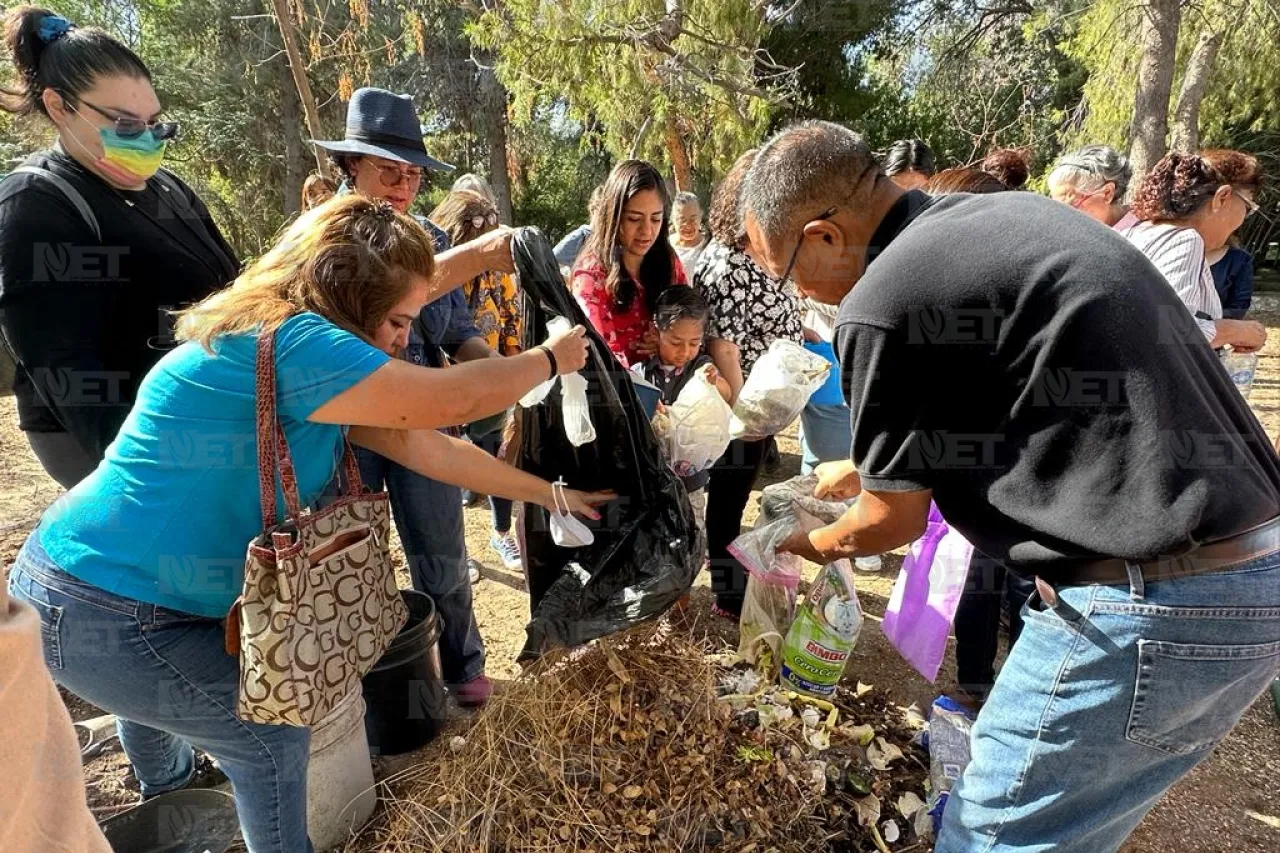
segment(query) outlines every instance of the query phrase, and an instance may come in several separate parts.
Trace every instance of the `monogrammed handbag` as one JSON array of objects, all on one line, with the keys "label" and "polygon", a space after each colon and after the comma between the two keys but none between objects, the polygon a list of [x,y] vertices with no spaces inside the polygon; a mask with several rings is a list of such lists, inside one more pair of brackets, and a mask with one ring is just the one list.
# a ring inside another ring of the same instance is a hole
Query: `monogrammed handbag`
[{"label": "monogrammed handbag", "polygon": [[[273,334],[258,339],[256,370],[256,420],[259,485],[264,531],[248,545],[243,591],[227,619],[228,650],[240,658],[238,716],[252,722],[309,726],[319,723],[349,692],[360,689],[360,679],[374,666],[409,616],[397,588],[388,548],[390,514],[387,493],[364,493],[352,448],[344,439],[345,492],[335,503],[315,511],[303,509],[285,435],[276,413],[276,377]],[[278,523],[276,509],[276,476],[278,472],[288,517]]]}]

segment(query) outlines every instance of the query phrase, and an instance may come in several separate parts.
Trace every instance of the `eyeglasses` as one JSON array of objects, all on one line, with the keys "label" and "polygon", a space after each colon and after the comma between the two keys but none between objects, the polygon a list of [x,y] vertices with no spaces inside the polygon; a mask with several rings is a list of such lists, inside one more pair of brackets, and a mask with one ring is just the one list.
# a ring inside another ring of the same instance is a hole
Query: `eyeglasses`
[{"label": "eyeglasses", "polygon": [[1234,187],[1232,187],[1232,191],[1247,207],[1246,218],[1247,218],[1260,211],[1260,206],[1254,201],[1246,196]]},{"label": "eyeglasses", "polygon": [[80,103],[88,107],[103,117],[114,122],[114,130],[119,137],[126,139],[134,139],[140,137],[145,131],[150,130],[156,140],[164,141],[176,139],[180,126],[178,122],[170,121],[147,121],[130,116],[124,116],[116,115],[85,100],[80,99]]},{"label": "eyeglasses", "polygon": [[[780,283],[785,284],[789,281],[798,259],[801,249],[804,244],[804,235],[802,226],[802,232],[795,249],[783,273],[779,279]],[[828,219],[836,213],[838,207],[832,207],[809,222],[823,221]]]},{"label": "eyeglasses", "polygon": [[499,216],[495,211],[484,215],[475,215],[471,217],[470,221],[473,228],[478,230],[483,228],[487,225],[491,227],[496,227],[499,222]]},{"label": "eyeglasses", "polygon": [[410,185],[420,183],[423,176],[423,170],[419,168],[402,169],[398,166],[392,165],[372,164],[378,173],[380,183],[385,187],[393,188],[407,181]]}]

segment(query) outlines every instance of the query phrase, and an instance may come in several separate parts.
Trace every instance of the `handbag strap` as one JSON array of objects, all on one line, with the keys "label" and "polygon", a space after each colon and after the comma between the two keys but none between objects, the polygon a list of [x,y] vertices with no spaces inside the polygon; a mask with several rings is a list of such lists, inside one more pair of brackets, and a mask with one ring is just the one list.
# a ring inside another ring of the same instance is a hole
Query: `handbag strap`
[{"label": "handbag strap", "polygon": [[274,356],[274,330],[258,336],[256,366],[256,427],[260,500],[264,530],[270,530],[277,525],[275,490],[276,473],[279,472],[288,517],[296,519],[302,514],[295,470],[290,456],[286,438],[278,419],[276,405],[276,368]]}]

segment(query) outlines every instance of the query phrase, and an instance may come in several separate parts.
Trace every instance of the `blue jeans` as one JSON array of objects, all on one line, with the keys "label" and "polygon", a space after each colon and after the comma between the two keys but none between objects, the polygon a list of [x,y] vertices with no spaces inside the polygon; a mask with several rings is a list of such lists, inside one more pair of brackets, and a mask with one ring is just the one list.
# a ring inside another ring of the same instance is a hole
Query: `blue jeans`
[{"label": "blue jeans", "polygon": [[447,685],[463,684],[485,674],[484,645],[473,613],[473,596],[468,574],[460,487],[429,479],[364,448],[355,448],[363,484],[376,491],[385,487],[389,495],[393,517],[405,554],[414,588],[432,598],[443,627],[439,645],[443,677]]},{"label": "blue jeans", "polygon": [[[498,458],[502,447],[505,417],[505,412],[501,419],[491,419],[480,427],[474,424],[467,431],[473,443],[481,448],[491,456]],[[513,502],[505,498],[490,496],[493,531],[504,536],[511,531]]]},{"label": "blue jeans", "polygon": [[71,577],[53,563],[33,533],[17,557],[9,578],[9,594],[33,605],[41,615],[44,656],[56,682],[83,699],[119,717],[120,741],[147,796],[183,787],[194,771],[193,745],[214,757],[233,785],[242,832],[251,853],[298,853],[313,849],[307,837],[307,776],[310,736],[308,728],[247,723],[236,717],[239,661],[225,651],[222,622],[116,596]]},{"label": "blue jeans", "polygon": [[1210,754],[1280,671],[1280,552],[1217,573],[1121,586],[1061,587],[1052,606],[1035,593],[1023,609],[1024,626],[974,727],[972,759],[947,804],[935,853],[1030,853],[1107,853],[1114,852],[1169,787]]},{"label": "blue jeans", "polygon": [[819,463],[850,459],[851,445],[851,433],[850,410],[847,405],[823,405],[810,403],[802,410],[800,442],[802,453],[802,474],[810,474]]}]

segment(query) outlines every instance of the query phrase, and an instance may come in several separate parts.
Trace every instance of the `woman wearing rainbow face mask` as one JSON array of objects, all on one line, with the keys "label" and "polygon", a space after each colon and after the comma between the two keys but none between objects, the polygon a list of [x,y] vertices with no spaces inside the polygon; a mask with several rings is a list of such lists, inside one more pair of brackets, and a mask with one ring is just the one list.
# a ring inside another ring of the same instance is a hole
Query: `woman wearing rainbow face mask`
[{"label": "woman wearing rainbow face mask", "polygon": [[132,51],[100,29],[80,28],[47,10],[20,6],[5,16],[4,37],[14,65],[13,86],[0,91],[0,108],[16,115],[41,114],[55,126],[58,141],[51,150],[35,154],[0,183],[0,331],[19,365],[15,382],[20,424],[47,473],[68,489],[99,465],[130,409],[143,376],[174,345],[170,314],[209,295],[236,277],[240,264],[194,191],[160,167],[168,144],[178,135],[177,123],[165,121],[146,66]]}]

